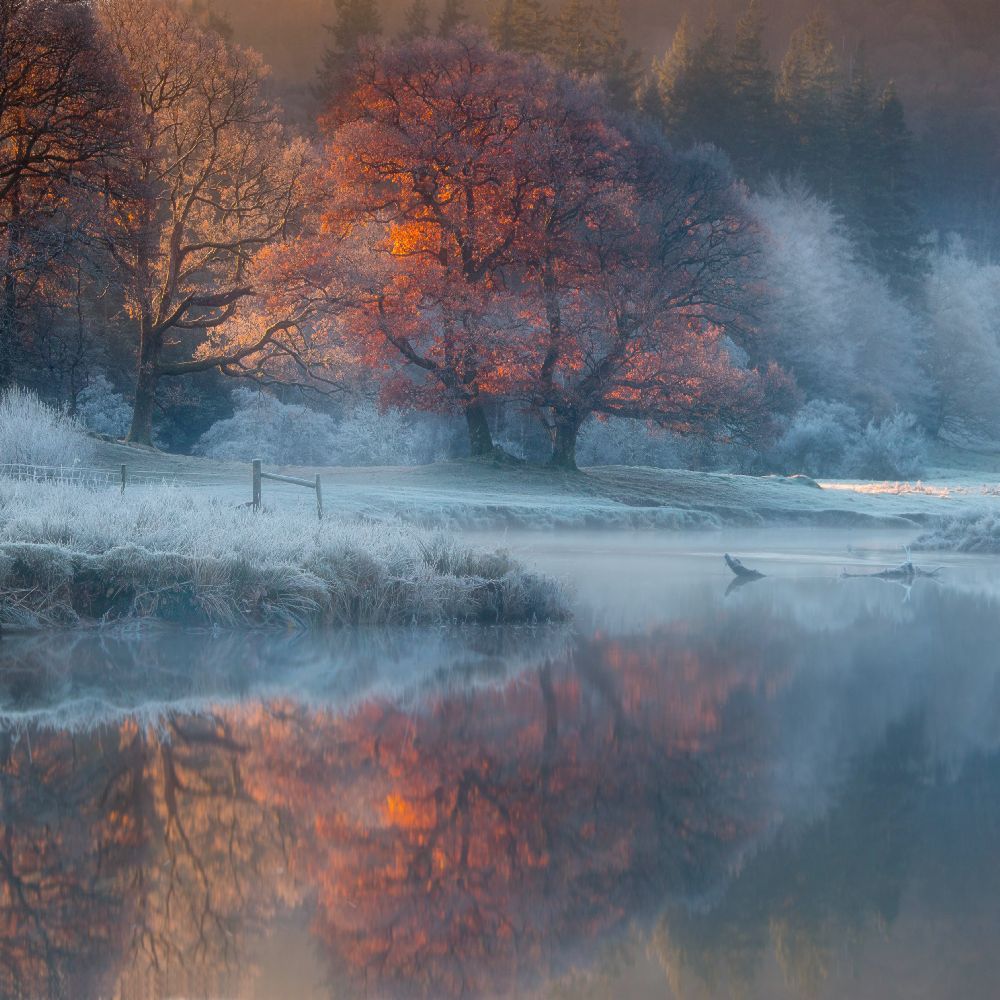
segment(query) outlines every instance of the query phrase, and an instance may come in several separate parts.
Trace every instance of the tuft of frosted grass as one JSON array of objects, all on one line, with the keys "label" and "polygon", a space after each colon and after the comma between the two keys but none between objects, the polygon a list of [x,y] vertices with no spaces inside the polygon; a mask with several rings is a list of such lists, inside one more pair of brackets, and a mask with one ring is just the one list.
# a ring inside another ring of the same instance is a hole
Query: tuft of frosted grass
[{"label": "tuft of frosted grass", "polygon": [[86,433],[82,424],[42,402],[34,393],[17,386],[11,386],[0,397],[0,465],[32,465],[50,467],[70,467],[88,462],[94,454],[95,444]]},{"label": "tuft of frosted grass", "polygon": [[447,622],[519,622],[561,620],[567,616],[564,596],[558,583],[523,568],[504,552],[479,552],[446,535],[396,524],[328,519],[322,522],[304,512],[255,513],[168,487],[126,496],[58,483],[28,483],[0,480],[0,623],[29,626],[70,626],[86,622],[150,619],[225,626],[429,624]]},{"label": "tuft of frosted grass", "polygon": [[918,538],[911,548],[926,551],[950,551],[968,553],[1000,553],[1000,516],[995,513],[986,513],[971,516],[967,515],[947,520],[930,532],[926,533]]}]

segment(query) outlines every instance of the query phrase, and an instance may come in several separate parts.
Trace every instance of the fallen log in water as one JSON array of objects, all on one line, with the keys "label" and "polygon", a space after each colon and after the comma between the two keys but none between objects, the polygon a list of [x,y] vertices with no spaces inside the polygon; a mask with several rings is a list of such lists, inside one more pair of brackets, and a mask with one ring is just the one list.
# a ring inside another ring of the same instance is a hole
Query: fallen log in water
[{"label": "fallen log in water", "polygon": [[757,571],[747,568],[740,560],[726,553],[724,557],[727,566],[734,574],[737,578],[748,581],[753,580],[762,579],[765,575]]},{"label": "fallen log in water", "polygon": [[842,578],[856,578],[878,579],[897,582],[911,583],[918,578],[936,578],[941,572],[940,568],[926,570],[916,566],[912,561],[908,560],[898,567],[871,573],[851,573],[846,570],[842,571]]}]

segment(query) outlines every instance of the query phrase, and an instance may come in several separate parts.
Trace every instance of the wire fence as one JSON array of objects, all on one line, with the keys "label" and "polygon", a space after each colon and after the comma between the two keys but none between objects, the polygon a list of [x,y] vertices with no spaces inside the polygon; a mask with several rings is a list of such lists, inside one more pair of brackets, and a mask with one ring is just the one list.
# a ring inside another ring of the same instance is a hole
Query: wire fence
[{"label": "wire fence", "polygon": [[102,469],[73,466],[48,466],[15,463],[0,465],[0,477],[21,481],[55,483],[82,486],[116,488],[120,490],[130,487],[178,486],[212,488],[235,485],[238,480],[230,476],[174,471],[137,470],[125,465],[110,469]]},{"label": "wire fence", "polygon": [[[208,490],[224,498],[258,510],[262,509],[262,481],[284,486],[305,487],[312,493],[318,518],[323,519],[323,496],[320,475],[308,480],[263,471],[261,461],[254,461],[250,466],[248,479],[244,479],[236,474],[134,469],[124,464],[112,469],[101,469],[76,466],[48,466],[12,463],[0,464],[0,477],[25,482],[65,484],[93,489],[115,490],[123,494],[132,489],[167,487]],[[277,492],[283,507],[295,502],[284,488]],[[246,488],[246,502],[240,501],[239,493]]]}]

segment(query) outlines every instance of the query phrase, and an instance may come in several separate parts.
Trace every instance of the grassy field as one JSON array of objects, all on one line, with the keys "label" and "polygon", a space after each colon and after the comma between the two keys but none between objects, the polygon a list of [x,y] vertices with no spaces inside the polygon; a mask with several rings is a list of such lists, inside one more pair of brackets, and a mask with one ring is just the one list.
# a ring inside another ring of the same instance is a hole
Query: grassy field
[{"label": "grassy field", "polygon": [[[495,465],[461,461],[421,467],[272,469],[310,477],[318,472],[323,476],[325,508],[338,517],[394,518],[427,526],[460,528],[646,527],[672,529],[788,524],[855,527],[914,527],[933,524],[970,510],[1000,509],[1000,499],[991,492],[989,471],[940,478],[930,485],[824,483],[824,489],[805,479],[638,468],[612,467],[569,473],[527,466]],[[101,441],[95,461],[102,468],[115,469],[125,462],[133,472],[173,478],[178,487],[236,505],[250,500],[250,464],[222,463]],[[315,503],[309,491],[267,482],[264,486],[264,504],[272,509],[308,509]]]}]

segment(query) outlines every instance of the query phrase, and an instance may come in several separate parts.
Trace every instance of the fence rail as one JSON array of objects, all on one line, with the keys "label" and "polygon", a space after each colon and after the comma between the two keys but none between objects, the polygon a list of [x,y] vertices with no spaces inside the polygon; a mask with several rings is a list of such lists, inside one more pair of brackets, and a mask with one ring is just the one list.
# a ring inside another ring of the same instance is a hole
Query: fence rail
[{"label": "fence rail", "polygon": [[259,511],[262,505],[262,484],[264,480],[302,487],[315,491],[318,519],[323,520],[323,502],[321,478],[317,473],[313,481],[271,473],[263,472],[262,460],[254,460],[251,465],[252,487],[252,503],[253,509]]}]

